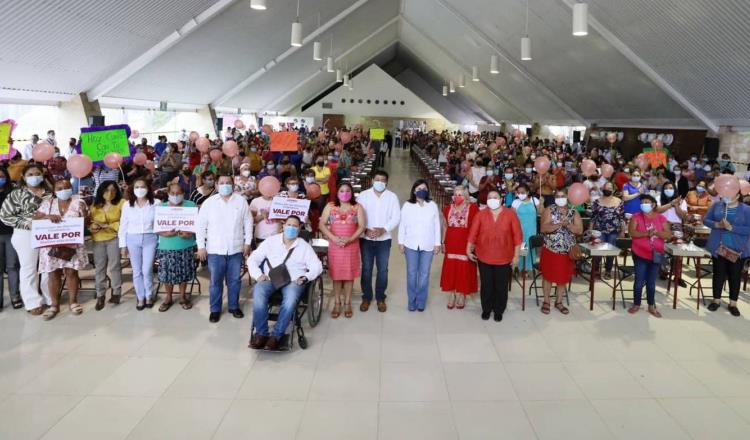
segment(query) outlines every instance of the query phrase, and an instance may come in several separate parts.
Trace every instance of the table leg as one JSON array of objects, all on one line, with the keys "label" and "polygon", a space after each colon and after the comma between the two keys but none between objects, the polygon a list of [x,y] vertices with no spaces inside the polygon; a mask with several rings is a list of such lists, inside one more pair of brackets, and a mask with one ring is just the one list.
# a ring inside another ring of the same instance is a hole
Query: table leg
[{"label": "table leg", "polygon": [[701,264],[701,258],[697,258],[696,261],[696,284],[698,288],[697,291],[697,310],[701,309],[700,308],[700,304],[701,298],[703,295],[701,280],[700,268]]},{"label": "table leg", "polygon": [[682,266],[682,257],[674,256],[674,267],[673,274],[674,278],[672,281],[674,285],[673,300],[673,309],[676,309],[678,297],[678,290],[679,284],[678,280],[679,280],[681,276]]},{"label": "table leg", "polygon": [[596,257],[592,257],[591,262],[591,270],[589,282],[590,298],[590,310],[593,311],[594,301],[594,296],[595,284],[596,274],[598,266],[596,259]]},{"label": "table leg", "polygon": [[612,279],[613,283],[612,298],[612,310],[614,311],[616,308],[616,298],[617,282],[617,278],[619,271],[619,265],[617,261],[617,257],[615,257],[614,260],[614,272],[613,270],[614,275]]},{"label": "table leg", "polygon": [[522,272],[522,311],[525,311],[525,302],[526,294],[525,290],[526,280],[526,272],[525,265],[524,263],[524,268]]}]

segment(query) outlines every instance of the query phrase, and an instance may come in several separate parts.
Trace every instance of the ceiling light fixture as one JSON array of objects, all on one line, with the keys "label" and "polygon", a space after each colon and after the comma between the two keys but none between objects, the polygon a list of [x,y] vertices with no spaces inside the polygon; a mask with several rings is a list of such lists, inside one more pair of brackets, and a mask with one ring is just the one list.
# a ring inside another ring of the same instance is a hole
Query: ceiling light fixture
[{"label": "ceiling light fixture", "polygon": [[343,74],[341,70],[340,69],[336,69],[336,82],[339,83],[343,82]]},{"label": "ceiling light fixture", "polygon": [[465,86],[465,76],[462,72],[459,76],[458,83],[458,87],[460,88],[464,88]]},{"label": "ceiling light fixture", "polygon": [[333,35],[331,35],[331,40],[329,56],[327,57],[326,64],[326,69],[328,73],[332,73],[335,71],[333,55]]},{"label": "ceiling light fixture", "polygon": [[584,36],[588,35],[588,5],[585,3],[577,3],[573,5],[573,11],[572,34],[575,36]]},{"label": "ceiling light fixture", "polygon": [[455,93],[455,86],[453,80],[449,81],[449,89],[450,93]]},{"label": "ceiling light fixture", "polygon": [[442,88],[442,96],[448,96],[448,87],[447,85],[443,85]]},{"label": "ceiling light fixture", "polygon": [[[320,41],[315,41],[313,45],[313,60],[316,61],[321,61],[322,57],[321,53],[322,45]],[[320,29],[320,23],[321,17],[319,11],[318,16],[318,25],[317,29]]]},{"label": "ceiling light fixture", "polygon": [[493,54],[492,56],[491,54],[490,73],[493,74],[499,74],[498,61],[498,56]]},{"label": "ceiling light fixture", "polygon": [[478,68],[477,66],[472,66],[472,81],[474,82],[478,82],[480,81],[479,77]]},{"label": "ceiling light fixture", "polygon": [[525,36],[521,40],[521,60],[526,61],[532,60],[531,51],[531,42],[528,31],[529,11],[529,1],[527,0],[526,5],[526,13],[525,32]]},{"label": "ceiling light fixture", "polygon": [[250,7],[255,10],[266,10],[267,8],[266,4],[266,0],[251,0],[251,2]]},{"label": "ceiling light fixture", "polygon": [[300,4],[300,0],[297,0],[297,11],[296,20],[292,23],[291,38],[291,46],[298,47],[302,46],[302,25],[299,18]]}]

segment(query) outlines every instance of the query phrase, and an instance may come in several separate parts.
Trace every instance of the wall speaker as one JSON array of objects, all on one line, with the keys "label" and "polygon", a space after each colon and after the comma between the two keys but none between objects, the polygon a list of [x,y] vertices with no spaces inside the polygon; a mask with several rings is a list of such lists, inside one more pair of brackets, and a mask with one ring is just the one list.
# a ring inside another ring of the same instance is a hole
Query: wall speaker
[{"label": "wall speaker", "polygon": [[579,131],[575,130],[577,131],[573,131],[573,142],[576,143],[577,143],[581,141],[581,131]]},{"label": "wall speaker", "polygon": [[88,118],[89,126],[92,127],[98,127],[105,126],[105,117],[103,116],[91,116]]},{"label": "wall speaker", "polygon": [[704,154],[710,159],[716,159],[719,154],[719,149],[720,143],[719,138],[706,138],[704,145]]}]

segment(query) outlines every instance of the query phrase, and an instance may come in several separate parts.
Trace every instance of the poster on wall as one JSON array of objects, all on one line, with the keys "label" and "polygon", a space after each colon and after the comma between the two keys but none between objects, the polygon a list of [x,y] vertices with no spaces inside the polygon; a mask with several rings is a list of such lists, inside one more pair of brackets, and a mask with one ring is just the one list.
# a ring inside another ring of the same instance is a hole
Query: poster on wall
[{"label": "poster on wall", "polygon": [[270,136],[270,150],[275,152],[292,151],[298,151],[298,132],[291,132],[272,132]]},{"label": "poster on wall", "polygon": [[95,162],[102,161],[108,153],[115,152],[126,158],[131,157],[131,147],[128,140],[131,133],[129,125],[116,125],[114,126],[92,127],[85,127],[81,129],[80,142],[80,153],[89,157]]},{"label": "poster on wall", "polygon": [[374,128],[370,129],[370,139],[373,140],[384,140],[385,138],[385,129],[379,128]]}]

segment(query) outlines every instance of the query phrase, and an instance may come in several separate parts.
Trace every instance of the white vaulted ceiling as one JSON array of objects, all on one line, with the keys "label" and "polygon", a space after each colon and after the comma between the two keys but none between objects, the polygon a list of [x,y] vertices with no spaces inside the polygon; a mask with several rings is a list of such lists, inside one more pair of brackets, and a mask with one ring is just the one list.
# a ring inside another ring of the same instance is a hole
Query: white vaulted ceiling
[{"label": "white vaulted ceiling", "polygon": [[[268,11],[253,11],[248,0],[73,0],[56,2],[39,0],[2,0],[4,49],[0,53],[0,99],[48,96],[48,102],[88,91],[90,97],[122,98],[293,113],[335,88],[335,76],[324,71],[324,62],[312,61],[312,40],[322,41],[324,55],[328,55],[333,35],[333,54],[340,66],[356,73],[375,62],[405,86],[456,121],[494,121],[676,126],[750,125],[750,3],[746,0],[589,0],[589,36],[571,36],[572,6],[577,0],[528,0],[533,61],[520,61],[520,39],[524,35],[526,0],[301,0],[304,46],[291,50],[289,43],[290,28],[296,14],[296,0],[268,0]],[[445,98],[439,94],[444,82],[457,79],[463,73],[468,86]],[[490,54],[499,55],[500,75],[489,74]],[[471,66],[479,66],[481,82],[471,82]],[[317,33],[318,15],[324,30]]]}]

